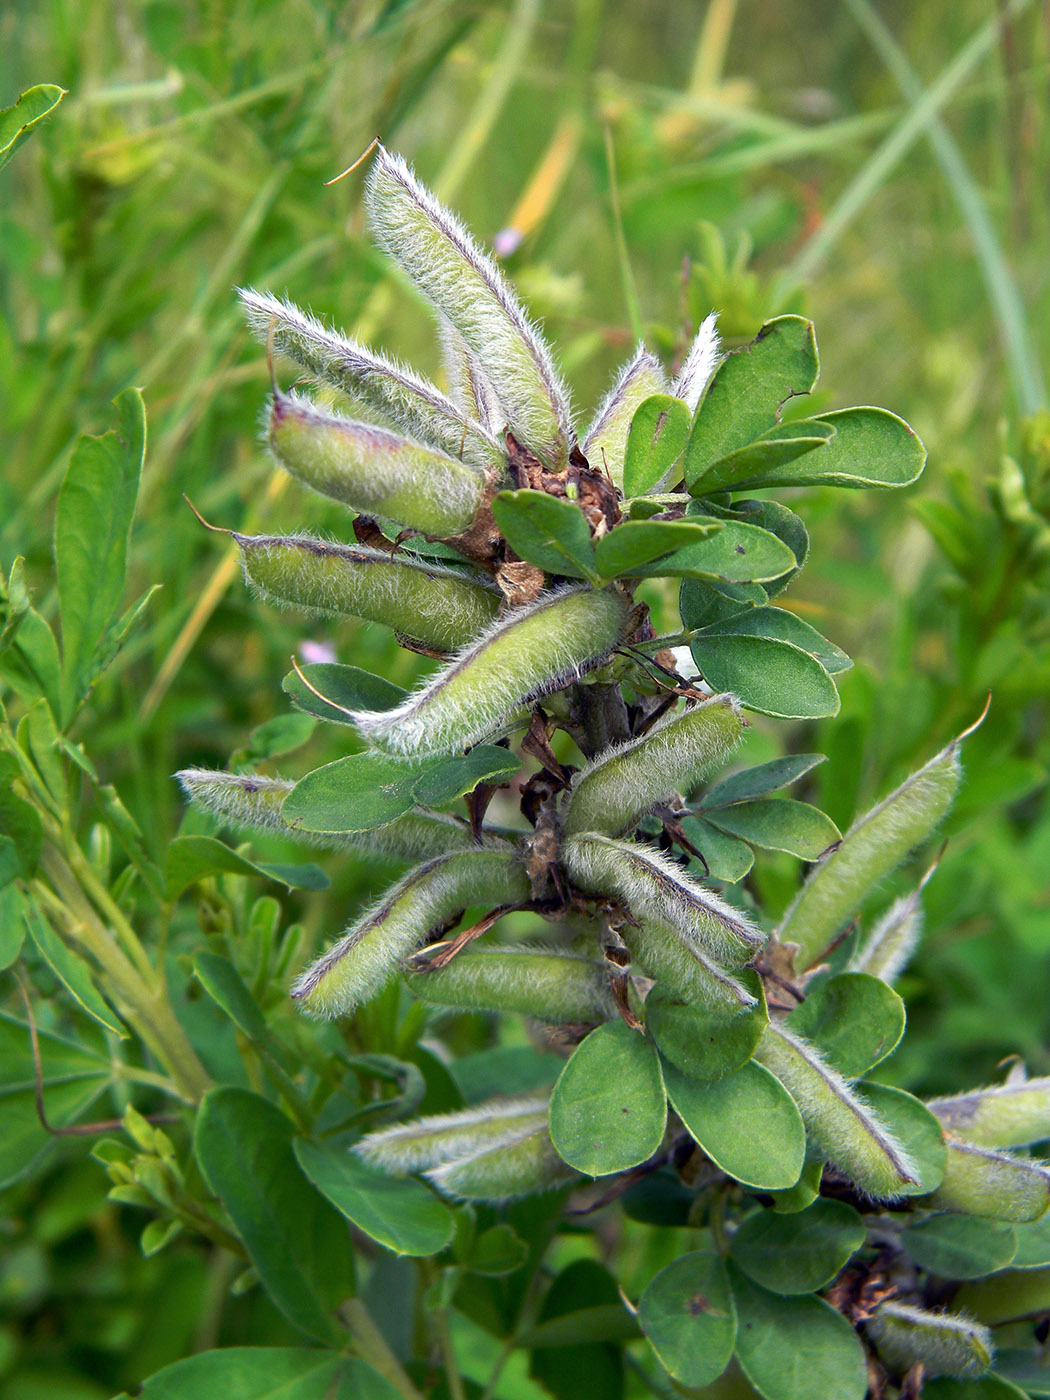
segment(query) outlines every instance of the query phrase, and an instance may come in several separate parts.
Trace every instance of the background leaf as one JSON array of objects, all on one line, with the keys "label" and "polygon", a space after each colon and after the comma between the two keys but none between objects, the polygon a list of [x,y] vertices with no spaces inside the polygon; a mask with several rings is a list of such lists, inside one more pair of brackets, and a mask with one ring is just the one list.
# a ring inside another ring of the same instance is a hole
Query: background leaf
[{"label": "background leaf", "polygon": [[166,890],[168,899],[173,899],[191,884],[217,874],[254,875],[277,881],[291,888],[322,890],[328,887],[328,878],[320,867],[312,863],[292,864],[259,864],[245,858],[215,838],[206,836],[181,836],[174,839],[169,846],[166,865]]},{"label": "background leaf", "polygon": [[65,90],[55,84],[39,84],[24,91],[13,105],[0,111],[0,171],[4,168],[20,145],[29,137],[34,127],[56,108],[66,94]]}]

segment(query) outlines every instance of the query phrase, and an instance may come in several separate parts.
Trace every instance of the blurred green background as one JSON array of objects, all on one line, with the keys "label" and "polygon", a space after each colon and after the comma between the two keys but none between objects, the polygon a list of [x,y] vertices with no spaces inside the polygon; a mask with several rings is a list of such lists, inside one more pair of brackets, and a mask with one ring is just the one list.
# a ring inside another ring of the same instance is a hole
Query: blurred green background
[{"label": "blurred green background", "polygon": [[[345,517],[274,475],[256,428],[267,385],[265,358],[242,329],[232,288],[251,284],[281,293],[432,374],[440,373],[430,319],[369,245],[360,212],[361,172],[326,186],[379,135],[486,241],[496,239],[510,274],[556,347],[584,420],[640,327],[670,362],[712,307],[730,342],[751,336],[770,313],[791,308],[814,317],[824,366],[819,405],[884,404],[912,422],[931,452],[926,476],[905,495],[798,492],[815,548],[790,603],[854,656],[839,718],[813,727],[757,724],[752,753],[815,749],[830,755],[808,793],[842,825],[977,716],[991,691],[990,717],[966,748],[968,779],[940,871],[927,890],[927,941],[906,982],[910,1031],[891,1073],[919,1093],[985,1080],[1007,1054],[1050,1072],[1050,822],[1045,799],[1050,642],[1050,422],[1043,417],[1050,350],[1050,28],[1038,4],[719,0],[517,0],[510,4],[406,0],[341,5],[302,0],[9,0],[0,15],[0,107],[36,82],[59,82],[69,95],[0,177],[0,416],[6,445],[0,491],[0,567],[25,554],[39,609],[54,610],[50,536],[55,493],[77,434],[111,427],[110,398],[130,383],[144,387],[151,438],[130,567],[132,597],[160,582],[148,616],[80,719],[78,737],[162,851],[184,815],[171,773],[186,764],[224,765],[254,727],[286,709],[279,682],[306,638],[404,683],[423,665],[375,628],[302,621],[251,601],[219,538],[200,529],[181,496],[222,527],[345,529]],[[0,1234],[0,1398],[103,1397],[214,1336],[226,1280],[191,1251],[141,1260],[95,1166],[74,1150],[46,1182],[8,1192]],[[390,872],[350,860],[332,863],[328,895],[285,897],[286,912],[324,939]],[[767,856],[751,878],[771,909],[786,901],[798,865]],[[291,776],[338,754],[339,739],[321,735],[280,765]],[[243,1300],[238,1337],[252,1340],[251,1299]],[[262,1311],[255,1340],[272,1340],[273,1313]],[[879,902],[915,882],[916,865]]]}]

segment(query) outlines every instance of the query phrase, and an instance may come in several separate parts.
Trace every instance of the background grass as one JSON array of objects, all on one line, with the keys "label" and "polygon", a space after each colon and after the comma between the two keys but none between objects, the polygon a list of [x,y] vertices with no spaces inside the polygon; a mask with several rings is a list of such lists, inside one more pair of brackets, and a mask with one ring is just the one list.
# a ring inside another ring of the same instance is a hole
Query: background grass
[{"label": "background grass", "polygon": [[[670,360],[712,306],[729,338],[750,336],[769,313],[792,307],[815,318],[825,370],[820,406],[883,403],[911,421],[931,449],[926,477],[903,498],[806,493],[814,556],[791,601],[855,657],[838,720],[817,727],[757,726],[754,745],[827,751],[812,794],[842,824],[975,716],[992,688],[993,711],[968,749],[969,780],[941,872],[928,889],[928,939],[909,983],[909,1039],[892,1072],[925,1092],[984,1077],[1000,1055],[1023,1053],[1034,1073],[1049,1071],[1050,825],[1044,801],[1050,659],[1044,590],[984,492],[1004,445],[1020,452],[1020,416],[1045,406],[1049,296],[1050,40],[1041,7],[973,0],[929,5],[740,0],[583,0],[562,4],[398,0],[338,6],[313,0],[14,1],[0,15],[0,106],[37,81],[69,89],[56,115],[0,176],[0,417],[6,442],[0,492],[0,566],[26,554],[38,606],[53,613],[50,529],[55,493],[77,434],[111,426],[110,398],[129,383],[144,386],[151,439],[130,568],[132,596],[163,584],[118,671],[96,691],[78,735],[162,851],[183,816],[171,772],[189,763],[224,764],[253,727],[285,709],[278,683],[305,636],[404,683],[417,667],[377,629],[290,619],[249,599],[218,538],[199,528],[181,495],[222,526],[345,528],[337,511],[276,478],[256,433],[266,382],[264,358],[242,329],[231,288],[246,283],[288,294],[361,337],[438,373],[429,318],[370,247],[361,224],[359,172],[326,187],[379,134],[487,241],[500,234],[508,269],[555,345],[585,414],[630,346],[634,321]],[[9,1194],[11,1246],[0,1261],[0,1397],[102,1396],[216,1336],[273,1341],[273,1313],[247,1299],[222,1312],[226,1279],[191,1252],[138,1259],[94,1166],[75,1157],[44,1186]],[[325,938],[388,872],[336,862],[329,895],[286,899],[286,913]],[[916,501],[961,500],[974,532],[976,565],[962,578],[940,552]],[[772,906],[785,897],[796,870],[787,858],[761,860],[754,880]],[[310,765],[338,753],[332,738],[314,740]],[[1046,462],[1046,427],[1029,454]]]}]

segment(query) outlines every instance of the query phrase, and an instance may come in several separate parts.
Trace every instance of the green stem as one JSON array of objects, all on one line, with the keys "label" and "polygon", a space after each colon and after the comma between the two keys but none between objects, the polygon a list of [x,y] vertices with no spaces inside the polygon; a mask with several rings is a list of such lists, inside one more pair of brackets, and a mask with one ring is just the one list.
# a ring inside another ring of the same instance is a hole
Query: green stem
[{"label": "green stem", "polygon": [[352,1296],[340,1306],[339,1315],[350,1332],[359,1355],[392,1385],[405,1400],[424,1400],[390,1348],[361,1299]]},{"label": "green stem", "polygon": [[[466,1400],[466,1392],[457,1362],[449,1324],[448,1309],[443,1305],[433,1310],[430,1314],[445,1373],[450,1400]],[[423,1274],[427,1284],[432,1287],[437,1281],[439,1270],[430,1260],[425,1260]]]}]

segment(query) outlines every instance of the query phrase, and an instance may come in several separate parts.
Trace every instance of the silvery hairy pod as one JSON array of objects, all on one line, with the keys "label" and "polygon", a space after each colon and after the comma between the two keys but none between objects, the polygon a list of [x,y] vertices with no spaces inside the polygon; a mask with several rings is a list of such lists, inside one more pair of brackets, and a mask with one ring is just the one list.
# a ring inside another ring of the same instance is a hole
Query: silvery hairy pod
[{"label": "silvery hairy pod", "polygon": [[514,1012],[555,1024],[585,1024],[613,1018],[619,1013],[610,988],[609,970],[598,962],[567,950],[540,946],[500,947],[461,951],[446,966],[409,973],[408,984],[414,996],[431,1005],[471,1010]]},{"label": "silvery hairy pod", "polygon": [[1050,1138],[1050,1078],[1044,1077],[1030,1080],[1022,1079],[956,1096],[931,1100],[927,1105],[949,1133],[979,1147],[1006,1148],[1024,1146]]},{"label": "silvery hairy pod", "polygon": [[654,805],[679,791],[686,793],[729,756],[743,732],[743,721],[737,701],[730,695],[720,695],[660,721],[644,735],[605,750],[574,778],[564,818],[565,833],[596,832],[618,837],[631,830]]},{"label": "silvery hairy pod", "polygon": [[927,1199],[931,1208],[958,1212],[979,1217],[1016,1223],[1025,1223],[1040,1219],[1050,1208],[1050,1166],[1042,1161],[1017,1157],[970,1144],[949,1136],[946,1141],[947,1157],[944,1179],[938,1189]]},{"label": "silvery hairy pod", "polygon": [[581,449],[589,462],[604,469],[618,489],[622,490],[626,444],[631,422],[635,412],[648,397],[668,392],[668,384],[660,363],[643,345],[639,345],[632,357],[623,368],[584,435]]},{"label": "silvery hairy pod", "polygon": [[439,856],[409,871],[372,910],[365,914],[323,955],[299,976],[290,993],[310,1015],[329,1017],[345,1015],[379,991],[411,954],[417,951],[434,931],[473,906],[497,907],[527,900],[531,891],[528,877],[516,853],[481,849]]},{"label": "silvery hairy pod", "polygon": [[971,1379],[983,1375],[991,1364],[995,1350],[991,1334],[987,1328],[967,1317],[953,1313],[936,1312],[890,1301],[880,1305],[865,1324],[865,1331],[875,1344],[880,1358],[897,1370],[903,1372],[921,1363],[925,1379],[943,1376]]},{"label": "silvery hairy pod", "polygon": [[[312,832],[282,817],[282,803],[295,786],[294,781],[254,774],[237,774],[205,769],[186,769],[176,775],[188,797],[229,826],[264,831],[302,843],[328,849],[345,849],[397,859],[420,861],[454,851],[470,851],[478,846],[465,822],[451,815],[417,809],[382,826],[359,832],[337,833]],[[502,846],[500,839],[486,835],[482,841],[489,846]]]},{"label": "silvery hairy pod", "polygon": [[468,464],[374,424],[358,421],[320,409],[301,396],[274,393],[269,420],[269,443],[280,464],[296,479],[312,489],[369,516],[387,517],[410,529],[430,536],[446,538],[460,534],[470,526],[482,504],[487,482],[484,474]]},{"label": "silvery hairy pod", "polygon": [[876,1200],[894,1200],[918,1180],[918,1172],[905,1150],[854,1089],[826,1063],[814,1046],[772,1021],[762,1032],[754,1057],[779,1079],[797,1104],[809,1137],[821,1154],[864,1193]]},{"label": "silvery hairy pod", "polygon": [[405,757],[458,750],[492,735],[509,712],[526,702],[560,688],[601,663],[626,636],[632,614],[631,604],[619,590],[570,587],[541,595],[534,603],[515,609],[494,624],[402,704],[384,712],[354,712],[352,718],[368,742],[385,752]]},{"label": "silvery hairy pod", "polygon": [[339,545],[308,536],[249,536],[234,533],[246,577],[264,597],[279,604],[292,605],[314,613],[348,615],[383,624],[425,646],[444,651],[459,647],[491,624],[502,597],[490,583],[459,570],[403,553],[390,553],[359,545]]}]

